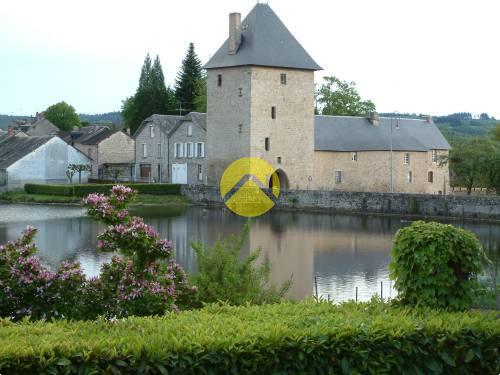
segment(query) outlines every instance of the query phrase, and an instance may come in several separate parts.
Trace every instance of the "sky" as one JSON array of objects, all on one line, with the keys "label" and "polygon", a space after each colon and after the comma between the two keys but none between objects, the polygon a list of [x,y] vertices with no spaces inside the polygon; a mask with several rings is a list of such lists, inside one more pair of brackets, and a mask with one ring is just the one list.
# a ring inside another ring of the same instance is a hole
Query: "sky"
[{"label": "sky", "polygon": [[[300,43],[324,70],[316,73],[315,81],[320,84],[323,76],[334,75],[342,79],[355,82],[362,97],[374,101],[379,112],[404,112],[440,115],[456,112],[488,113],[500,119],[500,0],[415,0],[411,1],[371,0],[273,0],[268,3]],[[193,42],[199,58],[205,63],[228,36],[228,12],[241,12],[243,17],[256,5],[256,0],[186,0],[180,1],[128,0],[1,0],[0,5],[0,114],[32,115],[63,99],[74,106],[79,113],[100,113],[119,110],[123,99],[134,94],[145,54],[159,55],[167,83],[172,85],[189,43]]]}]

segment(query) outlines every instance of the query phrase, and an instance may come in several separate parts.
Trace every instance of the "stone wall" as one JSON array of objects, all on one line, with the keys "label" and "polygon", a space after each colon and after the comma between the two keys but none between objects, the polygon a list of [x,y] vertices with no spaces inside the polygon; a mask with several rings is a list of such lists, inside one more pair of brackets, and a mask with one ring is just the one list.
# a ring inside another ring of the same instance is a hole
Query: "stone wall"
[{"label": "stone wall", "polygon": [[[391,167],[391,153],[387,151],[361,151],[355,153],[357,157],[353,159],[353,152],[335,152],[317,151],[314,153],[315,171],[314,180],[316,188],[320,190],[329,190],[367,192],[384,192],[391,191],[390,175]],[[432,162],[432,152],[409,152],[409,163],[405,164],[404,156],[406,152],[400,151],[394,151],[392,157],[392,168],[394,192],[407,193],[413,193],[436,194],[450,191],[448,165],[441,166],[436,162]],[[342,175],[341,183],[335,183],[335,171],[340,171]],[[448,151],[438,151],[438,157],[446,155]],[[433,174],[432,182],[429,182],[429,171]],[[408,176],[411,171],[411,182]]]},{"label": "stone wall", "polygon": [[[460,196],[392,193],[351,192],[347,192],[312,190],[292,190],[281,192],[276,208],[284,209],[319,210],[331,212],[348,213],[405,215],[440,217],[454,217],[468,219],[479,219],[500,220],[500,197]],[[183,186],[182,191],[187,198],[197,203],[213,205],[223,205],[218,187],[202,186]]]}]

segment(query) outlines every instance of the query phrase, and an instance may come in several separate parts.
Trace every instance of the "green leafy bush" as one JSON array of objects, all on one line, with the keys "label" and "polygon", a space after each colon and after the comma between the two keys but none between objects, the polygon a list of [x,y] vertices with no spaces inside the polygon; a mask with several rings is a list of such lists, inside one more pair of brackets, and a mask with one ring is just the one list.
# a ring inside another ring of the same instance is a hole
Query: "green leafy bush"
[{"label": "green leafy bush", "polygon": [[278,302],[283,298],[291,284],[291,280],[278,288],[270,284],[271,263],[265,258],[260,264],[255,264],[259,261],[260,250],[254,251],[245,259],[240,259],[241,253],[249,232],[249,224],[245,224],[240,235],[217,240],[212,248],[206,248],[202,243],[193,243],[192,246],[196,254],[198,273],[192,277],[192,282],[198,289],[200,302],[209,303],[223,301],[233,305],[239,305],[247,303],[253,303],[257,304]]},{"label": "green leafy bush", "polygon": [[435,308],[466,309],[471,305],[476,285],[475,277],[482,270],[482,263],[486,256],[479,241],[472,233],[450,225],[431,222],[416,221],[409,226],[401,229],[396,233],[391,255],[390,272],[391,278],[395,280],[395,287],[398,291],[398,297],[402,303],[412,306],[427,306]]},{"label": "green leafy bush", "polygon": [[[25,192],[30,194],[53,195],[83,197],[89,194],[95,193],[108,194],[114,184],[85,184],[63,185],[26,184],[24,185]],[[160,195],[176,195],[180,194],[180,184],[145,184],[125,183],[124,185],[132,188],[136,190],[141,194]]]},{"label": "green leafy bush", "polygon": [[149,373],[196,374],[254,373],[267,374],[323,374],[327,373],[364,374],[392,373],[397,374],[497,374],[500,368],[500,326],[495,313],[452,313],[425,309],[393,308],[378,303],[337,305],[307,302],[238,307],[209,305],[203,309],[170,314],[154,318],[130,318],[113,321],[76,322],[60,321],[49,323],[40,322],[16,324],[0,319],[0,370],[1,374],[20,373],[114,373],[126,374]]}]

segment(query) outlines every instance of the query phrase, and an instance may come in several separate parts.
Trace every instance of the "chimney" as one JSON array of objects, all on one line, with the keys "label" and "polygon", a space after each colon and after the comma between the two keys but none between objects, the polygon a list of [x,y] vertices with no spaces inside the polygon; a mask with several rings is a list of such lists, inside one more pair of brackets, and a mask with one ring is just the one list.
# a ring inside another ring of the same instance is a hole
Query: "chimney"
[{"label": "chimney", "polygon": [[232,55],[236,54],[239,47],[241,43],[241,13],[229,13],[229,37],[228,54]]},{"label": "chimney", "polygon": [[14,135],[14,130],[13,128],[9,126],[8,129],[8,137],[10,137]]},{"label": "chimney", "polygon": [[375,126],[378,126],[379,124],[379,116],[377,112],[370,112],[368,118],[371,124]]}]

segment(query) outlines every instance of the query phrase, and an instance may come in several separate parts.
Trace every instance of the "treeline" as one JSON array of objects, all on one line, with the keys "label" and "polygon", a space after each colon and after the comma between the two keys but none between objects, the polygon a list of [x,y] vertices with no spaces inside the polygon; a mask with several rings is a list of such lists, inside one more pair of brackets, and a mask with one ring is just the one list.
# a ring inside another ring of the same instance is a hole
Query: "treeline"
[{"label": "treeline", "polygon": [[79,114],[80,121],[83,123],[110,123],[114,124],[119,125],[123,124],[123,120],[121,112],[117,111],[112,112],[97,114]]}]

